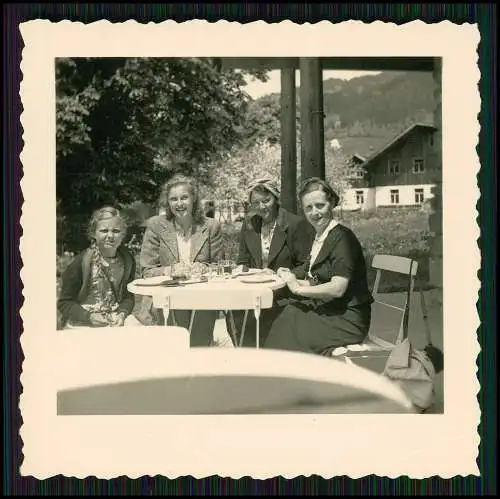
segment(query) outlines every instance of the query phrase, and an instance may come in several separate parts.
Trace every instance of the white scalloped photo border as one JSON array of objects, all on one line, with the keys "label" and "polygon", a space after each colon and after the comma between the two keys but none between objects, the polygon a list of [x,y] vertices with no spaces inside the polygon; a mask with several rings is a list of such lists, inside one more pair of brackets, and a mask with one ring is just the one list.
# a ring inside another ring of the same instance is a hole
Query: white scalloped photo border
[{"label": "white scalloped photo border", "polygon": [[[21,156],[23,166],[22,191],[24,199],[21,220],[23,234],[20,243],[24,302],[21,312],[24,330],[20,340],[25,358],[22,367],[20,408],[24,422],[20,432],[23,443],[22,475],[44,479],[54,476],[111,478],[126,475],[132,478],[161,475],[171,478],[189,475],[198,478],[214,475],[236,478],[248,476],[258,479],[319,475],[325,478],[346,475],[354,479],[368,475],[417,478],[477,475],[480,411],[477,396],[479,388],[476,362],[480,349],[476,334],[480,323],[476,307],[480,285],[477,273],[481,266],[476,204],[480,195],[477,183],[480,97],[478,87],[480,76],[477,51],[480,40],[478,25],[413,21],[399,26],[393,23],[351,21],[335,24],[325,21],[300,25],[287,21],[276,24],[196,21],[141,24],[132,20],[118,24],[104,20],[85,25],[81,22],[36,20],[20,24],[23,42],[21,96],[24,147]],[[56,303],[55,100],[54,58],[79,56],[92,57],[117,56],[144,57],[273,56],[425,56],[442,57],[444,293],[445,412],[437,415],[363,415],[187,416],[57,417],[54,382],[59,334],[56,330]]]}]

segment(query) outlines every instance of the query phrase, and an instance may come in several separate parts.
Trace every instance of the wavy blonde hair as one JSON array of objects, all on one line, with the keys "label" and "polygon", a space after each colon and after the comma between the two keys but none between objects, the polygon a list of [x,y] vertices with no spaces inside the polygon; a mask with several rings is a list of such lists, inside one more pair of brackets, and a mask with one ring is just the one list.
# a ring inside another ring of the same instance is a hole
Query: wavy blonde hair
[{"label": "wavy blonde hair", "polygon": [[105,206],[94,211],[88,224],[87,233],[90,240],[94,242],[97,226],[100,221],[105,220],[112,218],[118,218],[121,222],[123,226],[126,233],[127,233],[129,226],[126,217],[122,214],[120,210],[112,206]]},{"label": "wavy blonde hair", "polygon": [[205,220],[201,208],[195,178],[181,174],[176,174],[162,186],[158,203],[159,207],[164,209],[167,220],[173,220],[174,216],[169,206],[168,199],[170,192],[175,186],[183,185],[187,187],[188,191],[193,198],[193,208],[192,213],[193,221],[197,223],[201,223]]}]

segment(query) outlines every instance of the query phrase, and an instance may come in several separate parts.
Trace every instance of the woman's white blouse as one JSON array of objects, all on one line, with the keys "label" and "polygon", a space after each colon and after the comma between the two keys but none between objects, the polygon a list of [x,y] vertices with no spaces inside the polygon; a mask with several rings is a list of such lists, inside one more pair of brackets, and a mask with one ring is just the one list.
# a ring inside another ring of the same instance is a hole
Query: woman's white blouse
[{"label": "woman's white blouse", "polygon": [[267,237],[265,237],[264,232],[264,227],[262,227],[261,232],[261,245],[262,259],[263,267],[265,268],[267,267],[270,248],[276,225],[276,221],[274,221],[268,228],[269,233]]},{"label": "woman's white blouse", "polygon": [[316,236],[312,245],[310,255],[310,262],[308,272],[308,276],[312,277],[311,273],[311,269],[330,231],[338,225],[338,223],[336,220],[332,219],[326,228],[320,236]]},{"label": "woman's white blouse", "polygon": [[191,249],[192,233],[192,229],[190,229],[188,235],[184,236],[180,230],[177,230],[176,234],[177,236],[177,241],[179,261],[181,263],[191,263]]}]

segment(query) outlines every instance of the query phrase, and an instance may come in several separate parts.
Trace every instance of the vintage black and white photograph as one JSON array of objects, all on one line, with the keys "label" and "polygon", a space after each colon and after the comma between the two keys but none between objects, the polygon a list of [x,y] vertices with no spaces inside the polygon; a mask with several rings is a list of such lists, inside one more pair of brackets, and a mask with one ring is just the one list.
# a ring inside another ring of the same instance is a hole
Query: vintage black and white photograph
[{"label": "vintage black and white photograph", "polygon": [[[456,133],[456,121],[450,120],[444,71],[457,63],[443,50],[408,50],[408,54],[369,50],[296,52],[270,56],[267,50],[238,56],[215,49],[212,54],[200,49],[202,34],[187,54],[114,50],[84,49],[87,26],[80,26],[75,41],[84,45],[75,51],[52,46],[40,86],[51,98],[46,124],[50,145],[45,153],[25,155],[25,169],[39,160],[40,187],[50,184],[48,214],[32,234],[50,226],[47,256],[36,263],[54,272],[44,287],[50,309],[32,323],[49,329],[57,345],[57,368],[51,371],[51,420],[66,431],[75,424],[96,424],[100,415],[119,424],[129,418],[172,417],[235,417],[233,433],[244,420],[246,429],[258,417],[309,417],[310,427],[320,418],[365,415],[377,427],[389,425],[391,416],[408,432],[433,418],[457,417],[454,382],[458,359],[451,350],[444,312],[475,314],[474,302],[466,309],[453,296],[457,283],[451,273],[473,277],[475,260],[456,266],[458,228],[449,228],[463,216],[452,205],[473,210],[476,199],[450,199],[458,180],[474,178],[476,166],[453,162],[467,154],[473,159],[479,99],[464,106],[458,120],[471,118],[472,138],[443,153],[447,133]],[[450,341],[473,343],[475,330],[468,327]],[[475,31],[464,30],[472,41],[465,52],[474,54]],[[25,187],[38,185],[36,178],[26,176]],[[475,324],[477,317],[463,317],[460,324]],[[474,380],[466,400],[475,401]],[[25,377],[45,369],[24,369]],[[146,26],[137,27],[137,36],[144,36]],[[464,227],[475,222],[472,210]],[[118,35],[119,25],[107,26]],[[465,90],[474,92],[474,80]],[[474,76],[474,59],[468,72]]]},{"label": "vintage black and white photograph", "polygon": [[[112,352],[119,353],[122,332],[147,345],[149,332],[164,356],[158,365],[146,362],[145,371],[120,380],[111,370],[102,380],[65,387],[58,395],[58,414],[194,414],[326,412],[439,412],[443,410],[441,202],[441,58],[239,58],[56,58],[58,320],[70,344],[75,336],[89,336],[89,349],[98,348],[105,334],[113,335]],[[177,356],[182,348],[239,348],[233,364],[206,372],[163,372],[170,356]],[[252,371],[242,375],[240,363],[248,357]],[[266,371],[266,364],[276,365],[279,375]]]}]

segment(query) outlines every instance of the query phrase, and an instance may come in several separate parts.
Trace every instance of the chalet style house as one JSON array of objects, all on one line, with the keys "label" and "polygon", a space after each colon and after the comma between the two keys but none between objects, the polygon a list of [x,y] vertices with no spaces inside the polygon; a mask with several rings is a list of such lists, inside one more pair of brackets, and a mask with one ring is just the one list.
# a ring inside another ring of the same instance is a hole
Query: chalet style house
[{"label": "chalet style house", "polygon": [[434,135],[437,130],[433,125],[417,123],[411,126],[378,151],[366,158],[359,154],[355,154],[352,158],[351,188],[345,192],[341,208],[348,210],[367,210],[379,207],[396,207],[420,205],[433,196],[431,191],[436,179],[440,177],[438,152],[434,144]]}]

